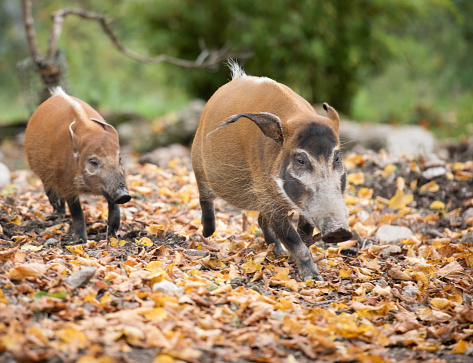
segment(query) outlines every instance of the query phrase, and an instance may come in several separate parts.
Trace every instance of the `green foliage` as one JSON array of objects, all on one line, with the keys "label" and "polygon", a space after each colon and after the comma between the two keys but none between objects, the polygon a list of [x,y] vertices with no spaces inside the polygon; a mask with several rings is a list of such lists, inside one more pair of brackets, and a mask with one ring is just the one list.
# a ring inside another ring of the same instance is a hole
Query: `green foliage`
[{"label": "green foliage", "polygon": [[[289,85],[312,102],[328,102],[341,111],[348,112],[353,98],[367,73],[381,69],[393,52],[391,45],[392,39],[385,35],[386,31],[399,29],[405,22],[414,17],[419,7],[411,1],[388,1],[372,0],[356,1],[336,0],[332,1],[296,0],[275,0],[270,3],[245,0],[203,1],[181,0],[164,0],[153,6],[146,0],[134,1],[136,11],[146,7],[141,20],[154,51],[158,53],[163,51],[186,58],[192,58],[199,54],[198,40],[203,38],[209,48],[219,48],[229,43],[234,51],[249,50],[255,54],[244,67],[249,74],[268,76]],[[192,94],[207,98],[220,86],[228,80],[228,70],[220,69],[217,73],[180,69],[173,73],[169,80],[186,87]]]},{"label": "green foliage", "polygon": [[473,1],[456,0],[452,2],[445,1],[438,6],[423,6],[422,16],[417,18],[415,22],[407,24],[402,38],[396,40],[397,53],[396,62],[389,63],[385,71],[367,80],[353,101],[352,115],[355,119],[404,124],[419,124],[432,130],[440,137],[456,137],[473,133],[472,117],[473,113],[473,69],[471,65],[471,50],[473,39],[473,26],[466,16],[473,12]]}]

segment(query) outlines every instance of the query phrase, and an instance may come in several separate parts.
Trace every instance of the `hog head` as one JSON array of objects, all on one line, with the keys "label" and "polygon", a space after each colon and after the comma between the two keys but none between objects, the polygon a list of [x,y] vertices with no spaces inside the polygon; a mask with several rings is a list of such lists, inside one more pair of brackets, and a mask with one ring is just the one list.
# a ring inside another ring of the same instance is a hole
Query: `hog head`
[{"label": "hog head", "polygon": [[103,195],[107,200],[116,204],[122,204],[127,202],[131,199],[125,182],[124,171],[124,167],[121,159],[117,132],[112,126],[98,119],[92,118],[90,119],[97,123],[104,130],[101,132],[86,132],[82,138],[74,130],[75,121],[71,123],[69,129],[73,147],[73,153],[79,167],[80,174],[76,176],[76,182],[80,190],[84,193],[96,195]]}]

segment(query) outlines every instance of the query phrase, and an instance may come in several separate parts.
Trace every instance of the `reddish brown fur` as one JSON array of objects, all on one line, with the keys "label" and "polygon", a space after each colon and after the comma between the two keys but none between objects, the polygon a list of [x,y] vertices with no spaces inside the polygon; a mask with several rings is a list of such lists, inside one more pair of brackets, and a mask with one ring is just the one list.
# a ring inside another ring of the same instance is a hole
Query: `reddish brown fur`
[{"label": "reddish brown fur", "polygon": [[107,200],[109,209],[108,224],[108,234],[114,235],[120,226],[120,210],[117,204],[126,203],[130,198],[124,177],[124,171],[120,160],[118,135],[115,129],[110,125],[106,124],[102,117],[91,107],[81,100],[69,96],[59,88],[54,91],[52,97],[39,106],[32,116],[26,129],[25,146],[30,167],[35,171],[42,181],[47,195],[55,210],[60,214],[65,213],[65,202],[69,207],[74,227],[74,233],[77,241],[87,241],[84,218],[79,199],[81,194],[103,195]]},{"label": "reddish brown fur", "polygon": [[[336,131],[338,144],[338,133],[339,121],[337,113],[331,108],[327,109],[332,119],[318,115],[309,103],[285,85],[270,80],[264,81],[256,77],[247,76],[242,78],[237,78],[221,87],[209,100],[203,113],[192,148],[192,160],[198,183],[204,181],[209,184],[214,192],[220,197],[242,209],[263,210],[268,209],[267,203],[272,207],[285,205],[288,210],[293,209],[280,194],[276,184],[268,179],[278,174],[286,150],[292,150],[291,138],[294,133],[294,128],[300,129],[304,123],[316,121],[331,127]],[[244,118],[238,120],[239,126],[229,125],[209,135],[213,131],[231,116],[245,112],[269,112],[279,117],[283,125],[284,141],[283,149],[271,139],[265,136],[253,122]],[[229,180],[241,179],[236,184],[242,186],[237,191],[229,185]],[[200,192],[205,191],[205,186],[200,185]],[[253,159],[253,155],[259,155],[258,160]]]},{"label": "reddish brown fur", "polygon": [[[275,245],[273,252],[278,256],[283,252],[281,242],[294,258],[303,279],[323,280],[312,260],[309,252],[300,235],[311,237],[316,226],[321,230],[323,240],[333,244],[351,238],[347,222],[347,212],[343,197],[346,176],[340,157],[340,143],[338,135],[339,119],[337,112],[325,103],[328,118],[318,115],[310,104],[288,87],[269,79],[246,76],[238,65],[231,63],[234,79],[215,92],[204,109],[192,148],[192,162],[199,190],[204,238],[212,235],[215,230],[214,200],[217,196],[242,209],[259,211],[258,221],[266,242]],[[288,217],[290,210],[297,210],[301,214],[296,232]]]},{"label": "reddish brown fur", "polygon": [[108,155],[114,158],[113,162],[118,162],[119,144],[118,133],[112,128],[106,130],[96,122],[90,120],[91,117],[105,122],[101,115],[86,103],[74,97],[70,97],[83,108],[84,116],[77,112],[66,99],[58,95],[54,95],[38,107],[32,116],[26,129],[25,142],[26,152],[30,167],[40,178],[44,184],[56,191],[59,196],[65,200],[78,198],[80,194],[101,194],[99,190],[91,190],[80,183],[81,177],[80,163],[75,160],[68,126],[76,119],[76,123],[72,127],[75,135],[80,135],[80,140],[87,140],[76,145],[79,148],[83,147],[80,158],[87,158],[93,154]]}]

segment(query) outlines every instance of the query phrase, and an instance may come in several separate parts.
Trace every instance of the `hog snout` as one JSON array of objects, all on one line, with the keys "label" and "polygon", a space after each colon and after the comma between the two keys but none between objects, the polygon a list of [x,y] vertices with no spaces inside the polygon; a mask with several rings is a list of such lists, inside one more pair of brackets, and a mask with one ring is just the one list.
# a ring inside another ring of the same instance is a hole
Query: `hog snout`
[{"label": "hog snout", "polygon": [[342,242],[348,240],[352,238],[352,234],[349,230],[347,225],[340,224],[334,223],[327,223],[325,227],[322,232],[322,240],[327,243],[335,243]]},{"label": "hog snout", "polygon": [[126,203],[131,200],[131,196],[130,196],[127,188],[125,187],[121,187],[123,188],[116,189],[118,190],[114,193],[113,198],[114,203],[118,204],[122,204]]}]

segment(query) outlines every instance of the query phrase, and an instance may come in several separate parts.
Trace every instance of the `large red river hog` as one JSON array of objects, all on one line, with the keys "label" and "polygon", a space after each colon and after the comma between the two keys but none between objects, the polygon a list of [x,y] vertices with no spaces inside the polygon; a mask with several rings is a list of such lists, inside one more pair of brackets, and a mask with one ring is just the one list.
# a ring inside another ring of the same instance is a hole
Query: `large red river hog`
[{"label": "large red river hog", "polygon": [[50,202],[56,213],[65,214],[65,202],[68,205],[72,219],[75,239],[78,243],[87,241],[85,221],[79,198],[82,195],[100,195],[105,197],[108,203],[108,236],[115,235],[120,225],[120,211],[118,204],[126,203],[131,199],[125,181],[123,164],[121,160],[118,135],[114,127],[106,123],[100,114],[85,102],[68,95],[59,87],[52,90],[52,96],[38,107],[30,119],[26,129],[25,142],[26,153],[30,167],[41,179]]},{"label": "large red river hog", "polygon": [[[296,262],[300,276],[304,280],[312,279],[323,281],[301,236],[312,236],[315,226],[321,231],[323,241],[330,243],[342,242],[353,237],[347,225],[347,210],[343,195],[346,184],[346,174],[340,153],[339,128],[339,117],[336,111],[327,104],[323,105],[328,117],[318,115],[310,104],[288,87],[265,77],[247,76],[238,64],[233,62],[230,66],[232,73],[232,80],[217,90],[204,109],[192,148],[192,163],[198,186],[202,211],[203,236],[207,237],[215,232],[214,200],[219,197],[240,209],[259,211],[258,221],[267,244],[275,244],[273,253],[277,256],[283,253],[282,243]],[[299,214],[297,230],[293,227],[289,214],[296,210]]]}]

